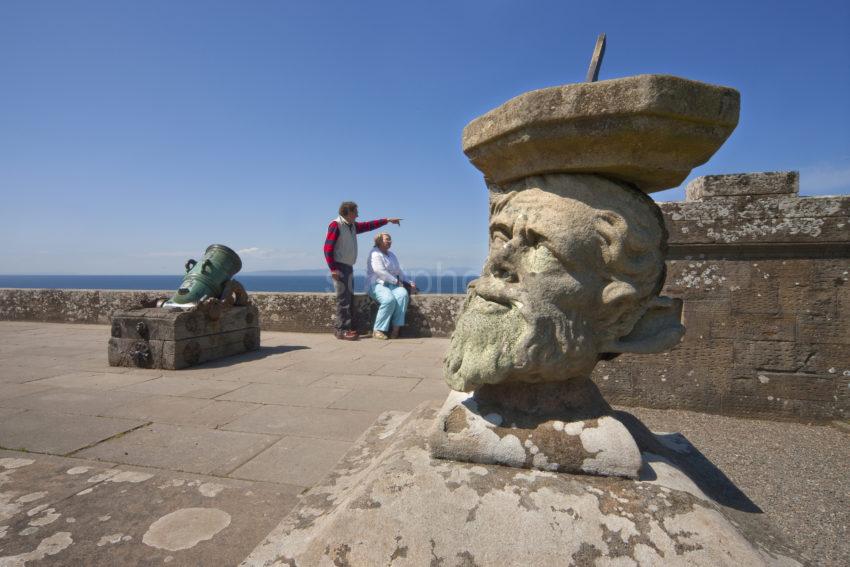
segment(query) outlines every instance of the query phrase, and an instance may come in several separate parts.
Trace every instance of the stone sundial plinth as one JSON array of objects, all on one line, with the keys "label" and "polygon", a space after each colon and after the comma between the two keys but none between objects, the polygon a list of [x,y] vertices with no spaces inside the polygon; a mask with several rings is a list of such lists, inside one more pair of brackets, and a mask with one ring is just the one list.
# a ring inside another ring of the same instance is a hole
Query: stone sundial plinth
[{"label": "stone sundial plinth", "polygon": [[454,391],[442,409],[430,441],[434,457],[528,468],[637,478],[642,458],[636,443],[589,379],[598,360],[622,353],[657,353],[675,346],[683,335],[680,301],[658,295],[664,283],[667,234],[661,213],[647,193],[679,185],[695,166],[705,163],[731,133],[738,121],[739,96],[736,90],[669,76],[646,75],[613,80],[559,86],[524,93],[471,122],[463,131],[463,150],[483,173],[490,191],[490,250],[481,278],[471,284],[446,359],[445,378]]}]

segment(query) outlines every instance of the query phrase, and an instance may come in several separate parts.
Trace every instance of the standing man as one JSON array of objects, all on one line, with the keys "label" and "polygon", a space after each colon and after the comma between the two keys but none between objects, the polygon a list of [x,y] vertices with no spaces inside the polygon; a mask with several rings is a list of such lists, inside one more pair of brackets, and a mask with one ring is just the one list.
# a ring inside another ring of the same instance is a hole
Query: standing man
[{"label": "standing man", "polygon": [[356,222],[358,215],[358,208],[356,203],[347,200],[340,205],[338,217],[330,222],[324,246],[324,255],[334,281],[337,303],[336,338],[344,340],[358,340],[358,334],[353,328],[352,315],[353,293],[353,267],[357,258],[357,234],[374,230],[389,223],[400,225],[400,218],[386,218],[363,222]]}]

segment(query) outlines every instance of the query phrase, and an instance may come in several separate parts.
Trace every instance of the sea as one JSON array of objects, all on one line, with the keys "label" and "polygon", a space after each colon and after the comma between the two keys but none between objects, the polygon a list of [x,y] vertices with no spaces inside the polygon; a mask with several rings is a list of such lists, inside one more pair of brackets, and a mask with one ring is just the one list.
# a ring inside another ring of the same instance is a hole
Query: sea
[{"label": "sea", "polygon": [[[182,281],[182,276],[154,275],[0,275],[0,288],[86,289],[119,290],[176,290]],[[333,284],[329,275],[240,275],[235,278],[244,285],[248,292],[333,292]],[[446,275],[416,275],[413,279],[421,293],[440,294],[465,294],[468,283],[478,276],[468,275],[460,276]],[[355,292],[365,292],[365,276],[355,275]]]}]

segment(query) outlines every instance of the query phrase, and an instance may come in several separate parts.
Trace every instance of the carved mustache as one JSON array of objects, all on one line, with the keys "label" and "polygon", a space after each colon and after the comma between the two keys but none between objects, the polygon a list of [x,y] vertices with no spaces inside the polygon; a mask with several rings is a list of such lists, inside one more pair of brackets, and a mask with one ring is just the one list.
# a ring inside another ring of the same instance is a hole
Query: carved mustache
[{"label": "carved mustache", "polygon": [[469,283],[468,292],[469,300],[476,296],[486,301],[502,305],[509,308],[517,308],[521,309],[526,304],[523,293],[515,287],[508,284],[500,279],[489,276],[483,276]]}]

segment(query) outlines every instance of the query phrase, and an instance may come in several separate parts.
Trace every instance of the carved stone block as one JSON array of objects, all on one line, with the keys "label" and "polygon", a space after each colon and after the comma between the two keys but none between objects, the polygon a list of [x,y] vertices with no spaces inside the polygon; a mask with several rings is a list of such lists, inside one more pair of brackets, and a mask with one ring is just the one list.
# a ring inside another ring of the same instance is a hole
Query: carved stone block
[{"label": "carved stone block", "polygon": [[219,319],[212,319],[200,310],[149,308],[115,311],[111,319],[111,335],[108,351],[110,365],[146,368],[178,369],[192,366],[220,358],[258,349],[260,344],[259,314],[255,305],[232,307],[223,311]]}]

